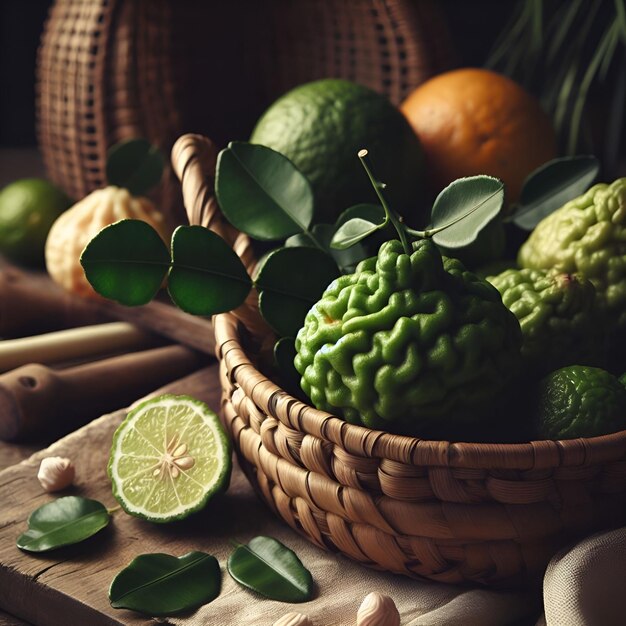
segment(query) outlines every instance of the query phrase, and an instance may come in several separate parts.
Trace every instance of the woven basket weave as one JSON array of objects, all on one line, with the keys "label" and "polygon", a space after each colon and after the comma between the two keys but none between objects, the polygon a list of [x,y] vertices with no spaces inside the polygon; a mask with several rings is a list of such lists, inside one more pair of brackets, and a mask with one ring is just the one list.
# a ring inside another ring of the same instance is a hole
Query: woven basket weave
[{"label": "woven basket weave", "polygon": [[[143,136],[168,153],[175,139],[191,127],[219,141],[247,138],[256,119],[271,101],[294,85],[323,77],[340,77],[359,82],[389,96],[397,104],[413,88],[448,65],[450,56],[449,35],[433,0],[287,0],[210,2],[195,0],[56,0],[47,20],[40,50],[37,77],[39,143],[50,178],[77,199],[104,185],[107,148],[125,138]],[[166,177],[160,203],[167,213],[179,200],[179,186],[174,177]]]},{"label": "woven basket weave", "polygon": [[[287,523],[323,549],[338,551],[370,567],[446,583],[472,582],[493,586],[517,586],[538,581],[554,551],[571,541],[596,530],[626,524],[626,431],[598,438],[507,444],[449,443],[388,434],[353,425],[295,400],[260,372],[249,355],[243,336],[264,337],[268,333],[251,299],[236,312],[215,316],[214,323],[223,395],[222,418],[236,448],[240,464],[264,500]],[[216,147],[198,134],[179,138],[172,151],[172,163],[179,177],[190,222],[212,228],[230,243],[249,269],[255,264],[249,240],[221,219],[213,193]]]}]

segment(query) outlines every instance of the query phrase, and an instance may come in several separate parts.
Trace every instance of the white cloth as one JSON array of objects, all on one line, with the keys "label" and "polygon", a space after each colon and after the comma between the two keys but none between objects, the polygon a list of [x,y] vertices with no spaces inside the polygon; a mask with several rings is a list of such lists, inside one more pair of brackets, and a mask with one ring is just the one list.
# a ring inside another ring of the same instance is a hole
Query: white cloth
[{"label": "white cloth", "polygon": [[547,626],[624,626],[626,622],[626,528],[621,528],[616,530],[587,538],[569,550],[562,551],[552,559],[546,571],[544,582],[544,595],[545,615]]},{"label": "white cloth", "polygon": [[[307,541],[275,516],[255,495],[239,469],[235,468],[230,489],[221,500],[212,502],[201,515],[207,522],[202,531],[203,549],[217,556],[222,568],[222,591],[218,598],[189,616],[167,619],[167,623],[177,626],[271,626],[285,614],[295,611],[307,615],[315,626],[355,626],[357,610],[365,596],[373,590],[391,597],[399,609],[402,626],[625,626],[626,619],[626,528],[593,536],[555,556],[547,569],[544,580],[544,600],[545,616],[541,614],[541,598],[530,592],[508,592],[421,582],[404,577],[370,570],[340,555],[325,552]],[[226,561],[233,548],[229,541],[247,542],[256,535],[270,535],[294,550],[312,574],[317,587],[314,599],[304,604],[286,604],[265,599],[241,587],[227,574]]]},{"label": "white cloth", "polygon": [[[167,623],[183,626],[271,626],[285,614],[294,611],[307,614],[315,626],[355,626],[358,607],[367,594],[376,591],[392,597],[400,613],[402,626],[477,626],[534,625],[540,612],[540,599],[528,593],[491,591],[415,581],[402,576],[379,572],[364,567],[342,556],[321,550],[302,537],[280,520],[256,496],[237,467],[228,493],[219,501],[213,501],[201,515],[208,520],[203,539],[203,550],[214,554],[219,560],[222,570],[222,590],[218,598],[189,616],[168,619]],[[235,583],[226,570],[226,560],[233,549],[229,541],[247,542],[256,535],[270,535],[293,549],[312,574],[317,587],[314,599],[304,604],[288,604],[265,599]]]}]

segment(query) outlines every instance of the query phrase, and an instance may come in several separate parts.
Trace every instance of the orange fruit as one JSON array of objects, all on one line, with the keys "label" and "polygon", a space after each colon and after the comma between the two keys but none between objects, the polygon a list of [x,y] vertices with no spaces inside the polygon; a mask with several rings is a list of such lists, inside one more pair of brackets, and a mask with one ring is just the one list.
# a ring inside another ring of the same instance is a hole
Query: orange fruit
[{"label": "orange fruit", "polygon": [[499,178],[504,182],[509,203],[517,201],[524,180],[533,170],[557,156],[556,136],[551,121],[541,108],[537,100],[511,79],[491,71],[482,69],[462,68],[435,76],[415,89],[402,104],[401,108],[422,143],[431,179],[438,191],[457,178],[480,174],[488,174]]}]

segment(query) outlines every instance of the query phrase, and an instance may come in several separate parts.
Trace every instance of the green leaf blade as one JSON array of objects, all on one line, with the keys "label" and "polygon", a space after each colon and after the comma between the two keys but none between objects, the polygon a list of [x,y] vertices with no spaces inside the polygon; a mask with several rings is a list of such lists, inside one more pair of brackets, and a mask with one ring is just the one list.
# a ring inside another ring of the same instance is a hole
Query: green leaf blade
[{"label": "green leaf blade", "polygon": [[112,607],[128,609],[155,616],[175,615],[184,611],[191,610],[212,601],[219,595],[221,587],[221,574],[218,561],[214,556],[200,552],[191,552],[180,557],[160,553],[146,554],[137,557],[113,579],[109,591],[109,599]]},{"label": "green leaf blade", "polygon": [[350,220],[354,218],[361,218],[376,224],[382,224],[386,218],[385,210],[380,204],[361,203],[352,206],[343,211],[337,220],[335,225],[337,229]]},{"label": "green leaf blade", "polygon": [[256,278],[255,283],[259,292],[259,310],[270,326],[281,336],[295,336],[303,324],[304,318],[309,309],[317,302],[326,288],[339,274],[337,265],[329,255],[316,248],[302,247],[291,247],[277,250],[270,254]]},{"label": "green leaf blade", "polygon": [[165,157],[158,148],[145,139],[138,138],[121,142],[111,147],[108,153],[106,168],[106,176],[109,184],[128,189],[133,196],[141,196],[160,182],[165,164]]},{"label": "green leaf blade", "polygon": [[199,315],[212,315],[237,308],[244,302],[251,288],[252,283],[241,261],[229,245],[215,233],[201,226],[179,226],[172,237],[172,256],[173,264],[168,281],[168,291],[175,304],[188,313]]},{"label": "green leaf blade", "polygon": [[148,224],[140,220],[127,219],[119,221],[104,228],[89,242],[81,254],[80,261],[87,279],[97,293],[127,306],[136,306],[145,304],[154,298],[162,284],[170,264],[170,256],[165,244],[156,231]]},{"label": "green leaf blade", "polygon": [[600,165],[597,159],[592,155],[571,156],[552,160],[530,174],[524,183],[520,196],[518,208],[512,219],[513,223],[524,230],[531,231],[540,221],[572,199],[583,193],[597,177]]},{"label": "green leaf blade", "polygon": [[[369,255],[365,247],[361,244],[357,244],[345,249],[336,249],[331,246],[331,240],[337,228],[331,224],[320,223],[313,226],[311,232],[324,249],[336,262],[342,273],[348,273],[352,272],[357,264]],[[303,233],[294,235],[285,241],[285,247],[316,247],[308,234]]]},{"label": "green leaf blade", "polygon": [[455,180],[440,193],[434,203],[431,215],[432,226],[428,229],[433,235],[433,239],[436,244],[450,248],[457,248],[466,246],[473,242],[482,228],[488,224],[501,210],[504,202],[504,185],[499,179],[484,175],[479,175]]},{"label": "green leaf blade", "polygon": [[306,602],[311,599],[313,592],[313,580],[311,574],[304,566],[295,553],[278,541],[270,537],[261,536],[253,538],[247,545],[239,545],[229,557],[227,567],[230,575],[240,584],[268,598],[279,601],[294,603]]},{"label": "green leaf blade", "polygon": [[343,224],[335,233],[331,241],[331,247],[335,249],[344,250],[354,245],[385,226],[385,224],[376,224],[364,219],[356,217]]},{"label": "green leaf blade", "polygon": [[293,163],[281,154],[264,146],[232,141],[228,147],[220,152],[217,162],[215,188],[216,196],[221,209],[228,221],[241,231],[256,239],[268,241],[283,239],[308,229],[313,216],[313,195],[309,182]]},{"label": "green leaf blade", "polygon": [[78,543],[92,536],[107,526],[110,520],[107,510],[100,502],[76,496],[66,496],[41,506],[30,515],[28,522],[29,530],[19,536],[16,543],[18,548],[30,552],[43,552],[64,546]]}]

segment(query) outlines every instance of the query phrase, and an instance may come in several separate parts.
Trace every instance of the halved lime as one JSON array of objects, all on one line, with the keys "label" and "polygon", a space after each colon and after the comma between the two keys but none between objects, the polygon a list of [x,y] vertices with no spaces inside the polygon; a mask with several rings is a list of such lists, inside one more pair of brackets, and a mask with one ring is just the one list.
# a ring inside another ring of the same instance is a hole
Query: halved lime
[{"label": "halved lime", "polygon": [[227,488],[231,470],[231,449],[229,441],[217,416],[207,405],[189,396],[165,394],[146,401],[131,411],[114,434],[108,469],[114,496],[125,511],[140,518],[155,522],[167,522],[181,519],[203,508],[213,495]]}]

